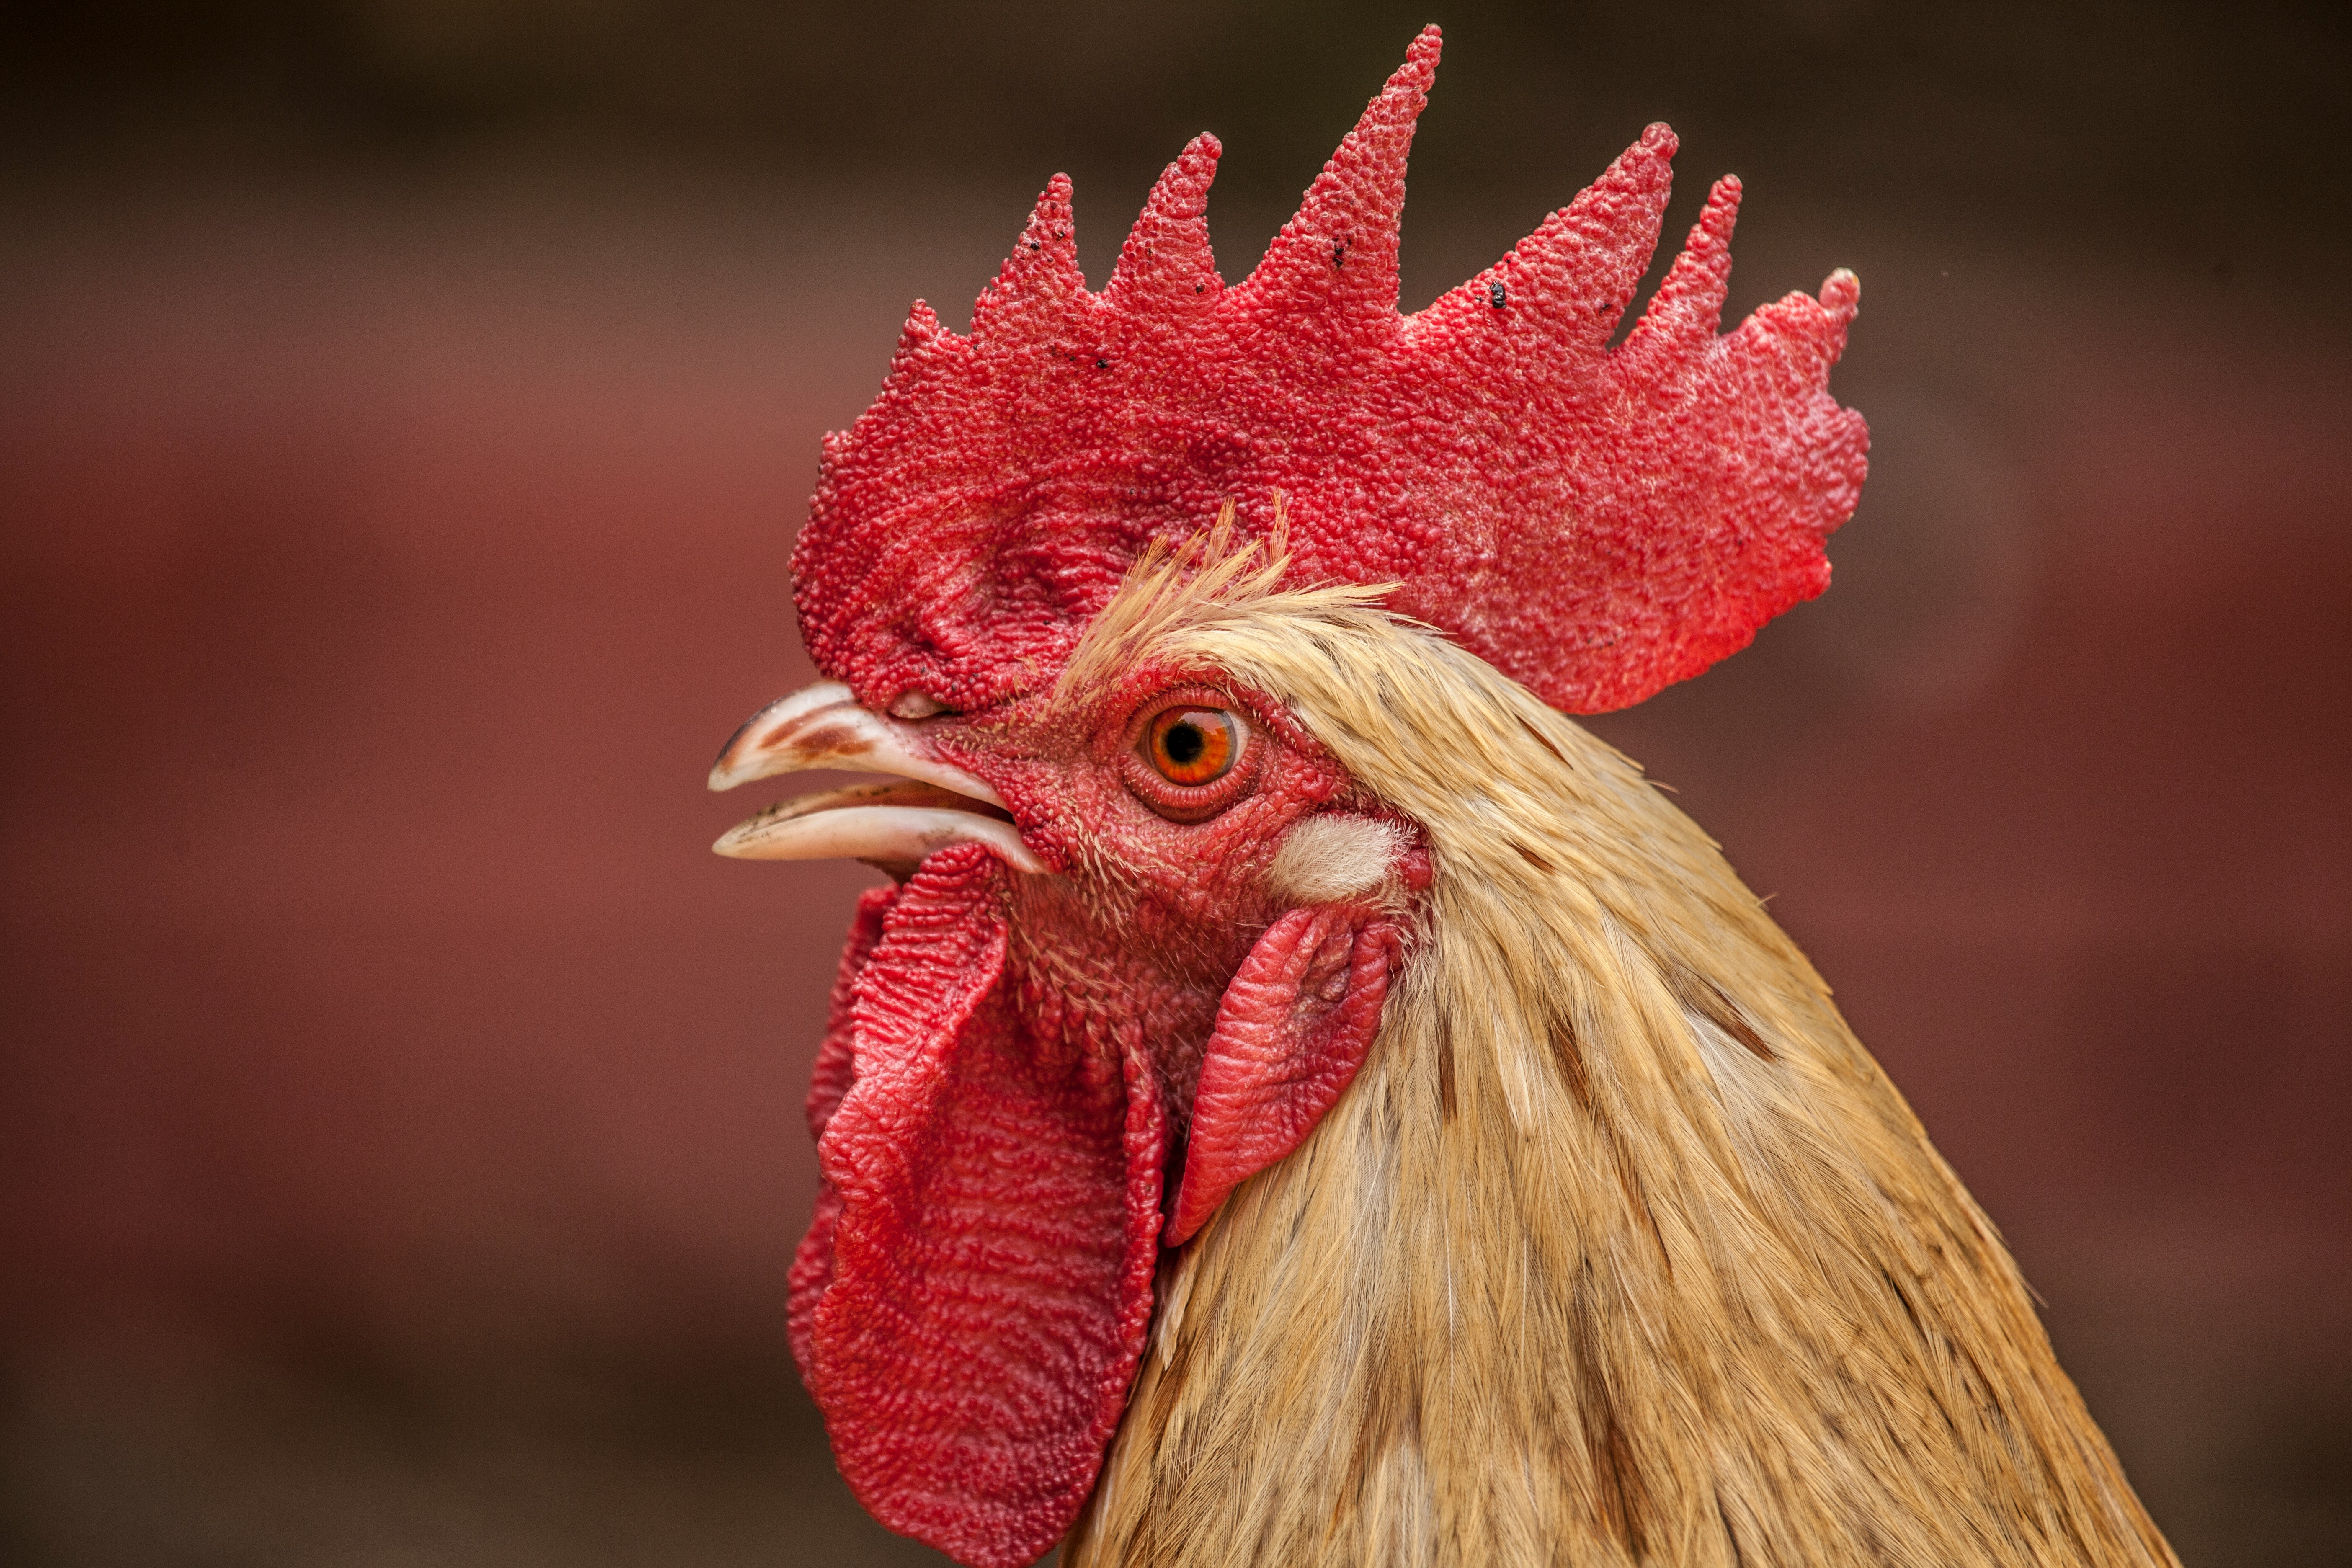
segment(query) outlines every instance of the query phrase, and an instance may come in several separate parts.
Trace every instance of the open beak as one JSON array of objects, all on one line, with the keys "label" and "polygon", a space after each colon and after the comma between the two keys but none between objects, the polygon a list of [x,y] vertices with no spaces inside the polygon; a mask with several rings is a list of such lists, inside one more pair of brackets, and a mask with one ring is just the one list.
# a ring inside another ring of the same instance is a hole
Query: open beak
[{"label": "open beak", "polygon": [[709,774],[709,789],[720,791],[794,770],[830,769],[891,773],[899,780],[793,797],[745,819],[715,842],[714,852],[732,858],[782,860],[846,858],[905,867],[956,842],[986,844],[1017,870],[1039,874],[1047,869],[1023,840],[998,793],[968,772],[933,758],[913,727],[860,707],[847,685],[823,681],[775,701],[746,721],[723,748]]}]

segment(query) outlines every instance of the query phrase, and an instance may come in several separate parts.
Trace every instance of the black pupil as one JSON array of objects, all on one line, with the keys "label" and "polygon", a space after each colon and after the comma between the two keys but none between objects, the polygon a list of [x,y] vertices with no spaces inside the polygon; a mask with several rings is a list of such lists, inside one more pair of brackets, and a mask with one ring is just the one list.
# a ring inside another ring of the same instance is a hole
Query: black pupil
[{"label": "black pupil", "polygon": [[1197,761],[1206,749],[1207,738],[1199,726],[1188,720],[1171,726],[1165,735],[1164,747],[1171,761],[1180,765],[1188,765]]}]

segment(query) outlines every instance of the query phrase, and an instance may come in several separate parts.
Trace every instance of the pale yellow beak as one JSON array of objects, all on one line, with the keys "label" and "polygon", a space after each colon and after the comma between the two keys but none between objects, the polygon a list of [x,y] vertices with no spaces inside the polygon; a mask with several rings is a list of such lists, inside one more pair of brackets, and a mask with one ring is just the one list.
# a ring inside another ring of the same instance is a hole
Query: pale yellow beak
[{"label": "pale yellow beak", "polygon": [[957,842],[987,844],[1015,869],[1040,874],[1047,868],[1024,841],[998,794],[977,776],[933,756],[917,727],[858,706],[848,686],[824,681],[773,702],[743,724],[722,750],[709,776],[713,792],[792,771],[835,769],[896,774],[900,782],[862,785],[787,799],[738,824],[714,844],[714,852],[734,858],[784,860],[845,858],[905,866]]}]

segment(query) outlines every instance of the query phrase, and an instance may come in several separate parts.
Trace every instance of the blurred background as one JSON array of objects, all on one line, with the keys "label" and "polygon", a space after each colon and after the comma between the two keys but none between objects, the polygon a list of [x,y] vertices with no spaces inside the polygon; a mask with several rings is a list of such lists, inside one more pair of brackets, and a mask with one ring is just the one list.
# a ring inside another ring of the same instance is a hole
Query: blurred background
[{"label": "blurred background", "polygon": [[2209,1566],[2352,1562],[2352,315],[2345,302],[2347,24],[2322,5],[1471,4],[762,5],[748,0],[100,0],[12,14],[0,53],[0,1561],[33,1565],[694,1564],[938,1562],[866,1522],[838,1480],[782,1340],[783,1275],[814,1184],[799,1105],[859,868],[721,863],[704,846],[744,807],[702,793],[708,758],[744,714],[805,679],[785,570],[824,431],[866,405],[914,296],[960,325],[1052,172],[1076,180],[1082,258],[1098,285],[1157,168],[1203,127],[1227,144],[1212,216],[1237,280],[1423,20],[1446,26],[1446,58],[1415,150],[1404,293],[1413,308],[1496,257],[1658,118],[1684,137],[1672,237],[1719,172],[1746,178],[1735,310],[1855,268],[1864,309],[1833,388],[1874,424],[1873,480],[1833,553],[1838,586],[1713,673],[1593,726],[1671,784],[1799,939],[2022,1258],[2066,1362],[2186,1561]]}]

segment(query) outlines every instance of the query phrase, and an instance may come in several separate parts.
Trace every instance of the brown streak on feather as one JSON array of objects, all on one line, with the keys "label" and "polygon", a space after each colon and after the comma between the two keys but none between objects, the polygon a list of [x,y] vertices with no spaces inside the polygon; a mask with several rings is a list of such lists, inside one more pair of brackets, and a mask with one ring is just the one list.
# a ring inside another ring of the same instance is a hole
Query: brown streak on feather
[{"label": "brown streak on feather", "polygon": [[1563,1013],[1552,1017],[1549,1036],[1550,1058],[1565,1087],[1579,1108],[1590,1111],[1591,1105],[1591,1087],[1582,1046],[1571,1019]]},{"label": "brown streak on feather", "polygon": [[1579,1405],[1595,1484],[1596,1500],[1604,1532],[1622,1544],[1631,1557],[1638,1561],[1643,1554],[1650,1530],[1648,1490],[1635,1461],[1606,1381],[1603,1354],[1592,1320],[1593,1292],[1589,1266],[1580,1284],[1576,1331]]},{"label": "brown streak on feather", "polygon": [[1717,1515],[1731,1557],[1731,1568],[1745,1568],[1746,1559],[1736,1530],[1731,1521],[1727,1508],[1718,1489],[1715,1499]]},{"label": "brown streak on feather", "polygon": [[1909,1292],[1905,1289],[1891,1269],[1882,1265],[1879,1271],[1888,1289],[1901,1307],[1914,1334],[1926,1343],[1928,1337]]},{"label": "brown streak on feather", "polygon": [[1743,1012],[1715,983],[1677,963],[1667,966],[1667,981],[1677,1000],[1685,1007],[1697,1012],[1766,1063],[1776,1062],[1778,1055]]},{"label": "brown streak on feather", "polygon": [[1655,1247],[1669,1280],[1673,1274],[1672,1258],[1649,1198],[1635,1177],[1623,1141],[1612,1130],[1609,1136],[1616,1173],[1630,1211],[1640,1215]]},{"label": "brown streak on feather", "polygon": [[1523,716],[1518,716],[1518,722],[1523,730],[1564,766],[1572,766],[1566,756],[1542,731]]},{"label": "brown streak on feather", "polygon": [[1441,1017],[1438,1025],[1436,1052],[1441,1120],[1450,1122],[1455,1118],[1456,1110],[1455,1065],[1451,1023]]},{"label": "brown streak on feather", "polygon": [[1412,1359],[1385,1333],[1377,1335],[1366,1354],[1357,1432],[1347,1469],[1347,1480],[1333,1492],[1329,1530],[1335,1537],[1341,1533],[1346,1511],[1358,1507],[1377,1489],[1379,1468],[1402,1445],[1419,1446],[1421,1425],[1417,1391],[1403,1373]]}]

